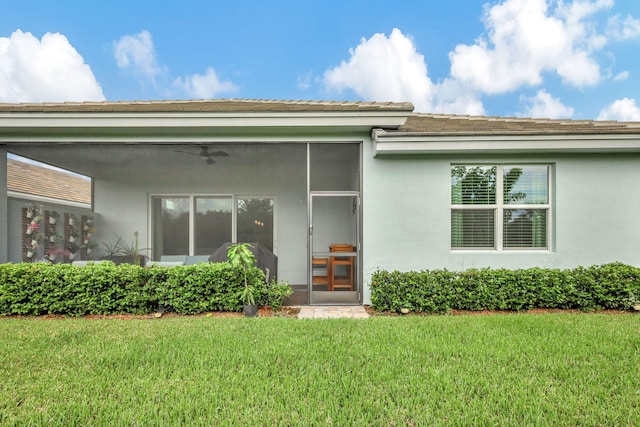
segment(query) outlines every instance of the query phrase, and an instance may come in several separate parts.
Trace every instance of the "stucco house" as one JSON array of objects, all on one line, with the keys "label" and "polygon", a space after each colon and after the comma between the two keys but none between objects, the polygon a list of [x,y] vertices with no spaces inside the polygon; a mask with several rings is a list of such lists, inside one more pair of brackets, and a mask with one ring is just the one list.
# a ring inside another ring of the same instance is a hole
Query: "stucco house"
[{"label": "stucco house", "polygon": [[[635,185],[640,181],[640,123],[630,123],[416,114],[411,103],[232,100],[24,104],[0,104],[0,159],[11,153],[91,176],[92,195],[90,207],[56,206],[45,199],[43,223],[53,210],[60,211],[65,222],[60,233],[65,240],[75,230],[66,222],[71,215],[79,219],[79,239],[88,228],[93,242],[109,242],[117,235],[130,241],[137,232],[140,245],[153,260],[188,255],[209,255],[227,241],[257,242],[278,256],[278,279],[309,288],[309,304],[369,302],[369,277],[377,268],[401,270],[443,268],[454,270],[483,267],[519,268],[535,266],[565,268],[617,261],[640,266],[640,202]],[[7,161],[0,162],[0,262],[24,261],[27,201],[7,191]]]}]

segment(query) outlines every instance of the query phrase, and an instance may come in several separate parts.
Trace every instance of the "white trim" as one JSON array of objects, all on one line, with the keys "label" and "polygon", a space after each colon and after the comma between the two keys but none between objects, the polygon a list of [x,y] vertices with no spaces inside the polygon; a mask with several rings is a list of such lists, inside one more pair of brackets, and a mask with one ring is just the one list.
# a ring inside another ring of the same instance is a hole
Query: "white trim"
[{"label": "white trim", "polygon": [[266,134],[294,132],[299,136],[300,129],[305,128],[306,133],[349,135],[355,132],[369,132],[374,127],[397,128],[406,122],[410,111],[338,111],[322,112],[288,111],[286,112],[264,112],[160,113],[16,113],[0,113],[0,142],[9,144],[23,142],[111,142],[115,141],[120,142],[200,142],[220,140],[229,140],[230,134],[251,135],[251,140],[262,138]]},{"label": "white trim", "polygon": [[13,198],[24,199],[34,201],[50,204],[56,204],[66,206],[81,208],[91,210],[91,203],[87,204],[83,203],[60,199],[53,198],[44,196],[40,196],[32,194],[13,191],[7,191],[7,198]]},{"label": "white trim", "polygon": [[381,129],[374,129],[371,134],[373,143],[373,157],[380,155],[407,154],[473,154],[544,153],[548,152],[577,153],[640,152],[640,134],[616,134],[534,135],[502,135],[480,136],[454,136],[448,135],[434,136],[388,133]]}]

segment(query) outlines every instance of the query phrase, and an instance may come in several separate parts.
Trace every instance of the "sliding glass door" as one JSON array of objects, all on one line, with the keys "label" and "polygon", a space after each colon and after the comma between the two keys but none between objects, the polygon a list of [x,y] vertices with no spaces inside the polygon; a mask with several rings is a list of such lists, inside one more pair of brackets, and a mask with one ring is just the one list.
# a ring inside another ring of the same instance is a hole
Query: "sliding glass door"
[{"label": "sliding glass door", "polygon": [[180,195],[178,196],[153,196],[151,200],[153,259],[158,260],[164,255],[210,255],[223,244],[229,242],[239,242],[260,243],[274,252],[274,198],[270,196],[200,195]]}]

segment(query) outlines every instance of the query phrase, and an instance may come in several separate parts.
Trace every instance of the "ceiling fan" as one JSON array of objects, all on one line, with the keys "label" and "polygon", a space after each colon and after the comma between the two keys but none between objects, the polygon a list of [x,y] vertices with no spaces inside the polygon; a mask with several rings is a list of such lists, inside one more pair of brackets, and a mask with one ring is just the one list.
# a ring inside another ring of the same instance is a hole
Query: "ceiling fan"
[{"label": "ceiling fan", "polygon": [[204,159],[206,163],[210,165],[217,163],[212,157],[227,157],[230,155],[226,152],[221,150],[210,152],[208,147],[203,145],[204,146],[200,146],[200,153],[188,152],[190,151],[174,150],[174,151],[187,154],[199,156],[200,158]]}]

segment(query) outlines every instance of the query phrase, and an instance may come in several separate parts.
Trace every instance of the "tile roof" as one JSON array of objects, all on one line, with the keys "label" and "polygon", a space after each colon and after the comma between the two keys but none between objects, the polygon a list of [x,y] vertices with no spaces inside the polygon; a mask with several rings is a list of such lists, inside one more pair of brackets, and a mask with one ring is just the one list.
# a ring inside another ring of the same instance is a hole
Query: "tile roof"
[{"label": "tile roof", "polygon": [[12,159],[7,159],[7,189],[10,191],[61,200],[87,204],[91,204],[91,181],[80,177],[48,168]]},{"label": "tile roof", "polygon": [[213,100],[187,100],[141,101],[98,102],[31,103],[13,104],[0,103],[0,112],[68,112],[91,113],[102,112],[106,113],[133,112],[323,112],[340,111],[344,112],[353,111],[413,111],[413,104],[406,102],[360,102],[281,100],[237,99],[215,99]]},{"label": "tile roof", "polygon": [[396,130],[390,130],[388,134],[449,135],[528,135],[561,134],[640,134],[640,122],[595,121],[589,120],[561,120],[507,117],[494,117],[413,113],[413,104],[406,102],[360,102],[338,101],[241,99],[213,99],[211,100],[169,100],[43,103],[26,103],[18,104],[0,103],[0,113],[168,113],[189,112],[230,113],[273,112],[277,113],[298,112],[404,112],[409,115],[406,123]]},{"label": "tile roof", "polygon": [[595,121],[587,120],[561,120],[503,117],[491,117],[433,114],[421,114],[415,113],[410,115],[405,123],[396,130],[390,130],[387,134],[410,134],[435,136],[442,135],[511,135],[580,134],[617,134],[621,133],[640,134],[640,122]]}]

